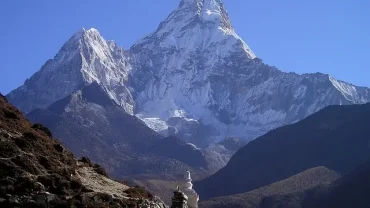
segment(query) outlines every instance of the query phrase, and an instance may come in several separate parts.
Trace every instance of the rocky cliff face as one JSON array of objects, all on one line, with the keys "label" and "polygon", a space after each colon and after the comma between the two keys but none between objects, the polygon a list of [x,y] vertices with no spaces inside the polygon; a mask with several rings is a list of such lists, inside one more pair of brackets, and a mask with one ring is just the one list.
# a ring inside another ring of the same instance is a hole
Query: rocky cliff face
[{"label": "rocky cliff face", "polygon": [[28,112],[36,108],[44,108],[84,86],[96,81],[106,87],[110,97],[128,113],[139,117],[151,128],[165,135],[176,135],[187,141],[202,147],[231,136],[249,140],[279,126],[296,122],[329,105],[364,103],[370,101],[370,92],[368,88],[354,86],[324,74],[304,74],[286,73],[263,63],[237,34],[233,27],[224,5],[221,0],[182,0],[178,8],[169,15],[154,32],[136,43],[128,50],[124,50],[111,41],[105,41],[96,29],[79,31],[65,44],[54,59],[49,61],[21,87],[8,94],[8,99],[22,110]]}]

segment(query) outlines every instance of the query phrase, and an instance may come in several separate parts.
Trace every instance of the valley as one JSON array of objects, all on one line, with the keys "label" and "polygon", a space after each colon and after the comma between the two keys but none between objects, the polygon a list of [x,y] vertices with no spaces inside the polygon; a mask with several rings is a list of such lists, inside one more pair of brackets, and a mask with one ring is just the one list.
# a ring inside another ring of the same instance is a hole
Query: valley
[{"label": "valley", "polygon": [[[33,207],[36,190],[52,194],[55,205],[62,204],[66,207],[150,207],[163,208],[186,199],[181,191],[199,195],[199,207],[213,208],[329,208],[368,207],[370,155],[370,88],[354,85],[320,72],[303,74],[288,73],[266,64],[236,32],[222,0],[181,0],[177,8],[151,33],[125,49],[112,40],[106,40],[98,30],[81,28],[69,37],[53,58],[48,60],[20,86],[0,98],[0,144],[1,151],[0,205]],[[184,177],[188,170],[193,180],[190,188]]]}]

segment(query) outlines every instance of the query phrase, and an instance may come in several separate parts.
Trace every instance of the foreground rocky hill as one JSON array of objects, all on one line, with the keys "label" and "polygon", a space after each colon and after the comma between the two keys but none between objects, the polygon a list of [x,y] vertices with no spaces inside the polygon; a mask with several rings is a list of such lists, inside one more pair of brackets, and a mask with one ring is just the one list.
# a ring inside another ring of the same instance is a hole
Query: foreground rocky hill
[{"label": "foreground rocky hill", "polygon": [[342,175],[348,174],[358,166],[368,161],[370,157],[369,145],[370,143],[370,131],[369,127],[370,119],[370,104],[362,105],[340,106],[330,106],[297,123],[276,129],[249,143],[235,154],[225,168],[222,169],[215,174],[199,182],[195,183],[195,188],[203,199],[220,196],[224,196],[247,192],[270,184],[290,177],[301,172],[314,167],[323,166]]},{"label": "foreground rocky hill", "polygon": [[98,165],[94,165],[86,158],[78,160],[56,140],[52,136],[51,132],[46,128],[38,124],[33,124],[28,121],[20,111],[7,102],[6,98],[0,95],[0,207],[95,207],[165,207],[165,205],[151,194],[141,188],[136,188],[127,186],[108,178],[103,168]]}]

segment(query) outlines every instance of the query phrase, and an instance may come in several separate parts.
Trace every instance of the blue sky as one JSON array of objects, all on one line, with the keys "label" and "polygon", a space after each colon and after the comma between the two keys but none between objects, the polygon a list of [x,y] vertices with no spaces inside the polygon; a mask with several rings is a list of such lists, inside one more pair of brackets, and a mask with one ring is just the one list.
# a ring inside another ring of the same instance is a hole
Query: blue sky
[{"label": "blue sky", "polygon": [[[331,74],[335,77],[359,85],[370,86],[370,66],[367,62],[370,58],[370,1],[366,0],[263,0],[224,0],[233,24],[238,34],[243,38],[256,54],[268,64],[276,66],[283,71],[293,71],[299,73],[321,72]],[[89,28],[93,27],[98,29],[106,39],[114,40],[123,47],[128,48],[138,39],[153,31],[168,15],[172,10],[176,8],[180,0],[109,0],[105,1],[97,0],[65,0],[61,1],[47,0],[0,0],[0,92],[6,93],[22,84],[24,80],[40,69],[47,59],[52,58],[71,35],[82,27]]]}]

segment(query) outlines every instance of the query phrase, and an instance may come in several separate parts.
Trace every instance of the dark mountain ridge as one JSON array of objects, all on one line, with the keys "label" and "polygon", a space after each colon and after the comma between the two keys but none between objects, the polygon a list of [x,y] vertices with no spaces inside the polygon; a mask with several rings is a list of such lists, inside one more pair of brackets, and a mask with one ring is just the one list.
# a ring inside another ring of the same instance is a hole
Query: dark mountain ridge
[{"label": "dark mountain ridge", "polygon": [[[205,158],[206,154],[199,150],[175,137],[166,138],[160,135],[145,125],[141,120],[134,116],[127,114],[123,108],[115,103],[109,96],[107,90],[98,83],[94,82],[69,96],[56,102],[46,109],[39,109],[34,111],[27,115],[29,119],[35,122],[41,123],[48,127],[60,138],[62,142],[78,156],[88,156],[94,161],[103,164],[109,173],[116,178],[121,178],[125,176],[141,174],[182,174],[188,169],[194,172],[200,172],[205,174],[208,171],[216,171],[208,168],[214,161]],[[222,164],[214,166],[219,168]]]},{"label": "dark mountain ridge", "polygon": [[370,198],[368,197],[370,193],[370,163],[368,162],[356,168],[356,169],[349,174],[342,177],[338,174],[324,167],[313,168],[288,178],[246,193],[214,198],[200,202],[200,207],[205,208],[294,208],[347,208],[351,207],[362,208],[368,208],[370,204]]},{"label": "dark mountain ridge", "polygon": [[249,192],[234,195],[212,198],[208,200],[200,202],[200,207],[205,208],[258,208],[262,201],[269,197],[274,196],[279,196],[283,195],[299,193],[316,187],[319,185],[326,185],[342,177],[337,173],[324,167],[315,167],[298,174],[290,177],[281,181],[276,182]]},{"label": "dark mountain ridge", "polygon": [[227,166],[208,178],[195,183],[195,188],[204,199],[211,197],[222,196],[246,192],[284,179],[313,167],[324,166],[343,175],[350,173],[353,169],[369,160],[370,156],[370,131],[369,127],[370,121],[370,104],[362,104],[364,105],[332,106],[328,107],[297,123],[276,129],[249,143],[238,151],[231,159]]},{"label": "dark mountain ridge", "polygon": [[263,199],[258,208],[273,208],[277,207],[290,208],[347,208],[351,207],[362,208],[368,208],[370,205],[370,161],[357,168],[349,174],[331,183],[332,184],[323,185],[307,190],[289,194],[270,196]]}]

